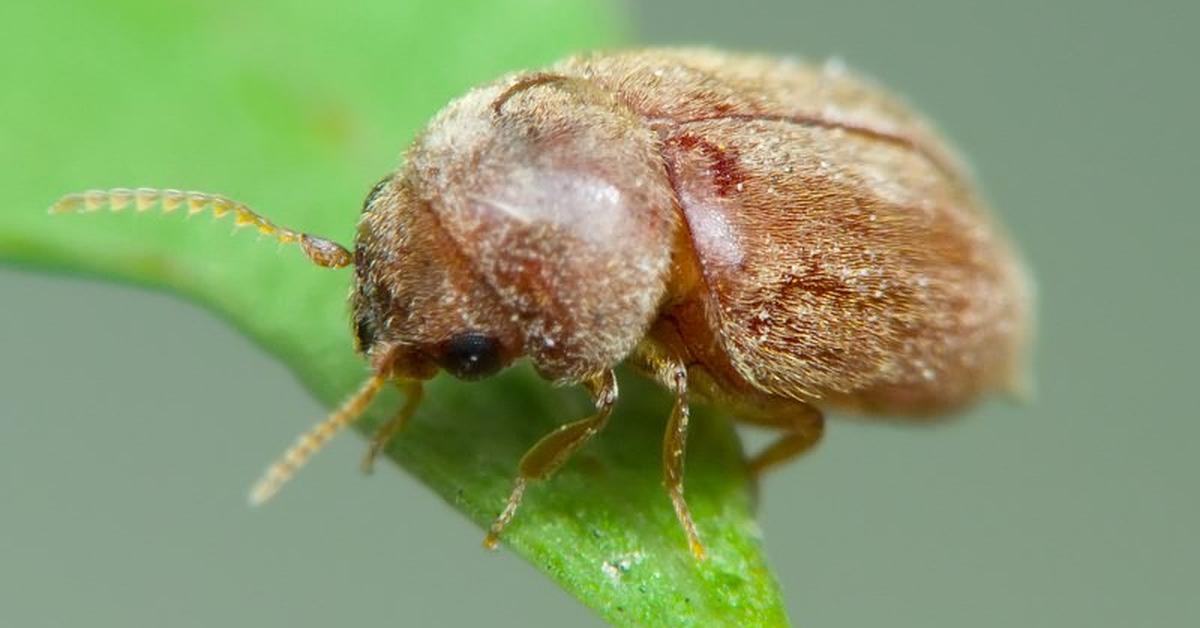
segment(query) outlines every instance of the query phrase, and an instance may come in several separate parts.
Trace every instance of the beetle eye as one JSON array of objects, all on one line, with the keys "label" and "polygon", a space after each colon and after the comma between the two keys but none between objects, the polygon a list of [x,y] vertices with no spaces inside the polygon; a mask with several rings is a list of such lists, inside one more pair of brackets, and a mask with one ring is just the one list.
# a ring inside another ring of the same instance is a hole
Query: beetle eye
[{"label": "beetle eye", "polygon": [[369,211],[375,199],[387,185],[391,182],[393,175],[389,175],[376,183],[365,198],[362,210],[364,213]]},{"label": "beetle eye", "polygon": [[362,353],[371,348],[375,341],[375,332],[371,323],[365,318],[360,317],[355,319],[354,326],[354,330],[358,352]]},{"label": "beetle eye", "polygon": [[457,378],[468,380],[479,379],[493,374],[501,368],[500,344],[495,338],[479,332],[467,332],[453,336],[445,343],[441,363],[442,368]]}]

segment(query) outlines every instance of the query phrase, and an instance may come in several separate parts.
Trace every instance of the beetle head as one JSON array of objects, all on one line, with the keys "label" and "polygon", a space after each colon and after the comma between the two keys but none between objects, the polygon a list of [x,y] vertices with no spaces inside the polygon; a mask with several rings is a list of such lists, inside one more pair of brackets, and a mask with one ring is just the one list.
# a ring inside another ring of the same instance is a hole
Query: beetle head
[{"label": "beetle head", "polygon": [[355,284],[351,299],[356,347],[368,356],[375,371],[405,378],[428,379],[440,368],[462,379],[477,379],[490,375],[512,362],[518,353],[519,341],[511,320],[490,289],[472,269],[465,252],[443,231],[428,204],[415,196],[411,185],[401,174],[381,181],[369,194],[358,229],[355,250]]}]

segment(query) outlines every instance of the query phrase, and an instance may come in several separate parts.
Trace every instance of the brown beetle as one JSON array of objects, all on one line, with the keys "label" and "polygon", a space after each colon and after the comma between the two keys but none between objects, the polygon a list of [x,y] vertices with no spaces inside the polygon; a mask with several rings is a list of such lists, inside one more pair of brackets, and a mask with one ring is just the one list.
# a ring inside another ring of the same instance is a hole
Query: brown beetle
[{"label": "brown beetle", "polygon": [[705,555],[682,493],[689,393],[724,407],[739,420],[782,429],[784,436],[749,461],[756,473],[809,449],[823,434],[822,408],[912,417],[939,415],[1019,381],[1029,317],[1029,289],[1021,264],[974,192],[962,165],[925,121],[884,92],[831,64],[819,69],[790,61],[705,50],[667,50],[594,54],[570,58],[541,71],[518,73],[472,90],[439,113],[409,149],[403,169],[376,185],[365,202],[353,254],[327,240],[277,227],[237,202],[204,194],[144,189],[86,193],[63,198],[53,211],[131,206],[236,214],[237,221],[301,246],[320,266],[354,266],[353,323],[358,348],[368,357],[374,376],[340,408],[298,442],[255,488],[253,501],[268,499],[335,431],[353,421],[387,381],[396,381],[408,393],[406,405],[371,440],[366,467],[410,417],[421,397],[421,384],[442,369],[462,379],[485,378],[524,356],[554,384],[583,384],[595,400],[595,415],[564,425],[538,442],[521,460],[515,488],[485,541],[491,547],[517,509],[528,481],[547,478],[603,427],[618,397],[613,367],[625,360],[669,389],[676,398],[664,441],[665,486],[695,556]]}]

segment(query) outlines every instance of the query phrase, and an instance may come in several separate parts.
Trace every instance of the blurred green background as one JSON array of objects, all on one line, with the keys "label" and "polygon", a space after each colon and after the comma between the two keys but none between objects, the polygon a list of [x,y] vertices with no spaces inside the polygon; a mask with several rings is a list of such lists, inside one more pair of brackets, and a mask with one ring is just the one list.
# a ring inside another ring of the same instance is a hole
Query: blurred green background
[{"label": "blurred green background", "polygon": [[[1197,497],[1200,428],[1193,390],[1199,352],[1197,278],[1200,219],[1194,193],[1200,130],[1195,29],[1200,10],[1186,2],[856,2],[726,2],[649,0],[627,6],[634,43],[700,43],[843,60],[902,93],[939,123],[970,158],[987,193],[1029,259],[1039,286],[1038,396],[1030,406],[988,402],[957,421],[930,429],[836,421],[816,454],[769,477],[762,489],[762,525],[795,623],[805,626],[1182,626],[1200,623],[1200,501]],[[366,481],[357,472],[362,440],[340,438],[308,469],[295,491],[261,511],[244,507],[246,485],[295,433],[323,412],[283,368],[211,315],[166,296],[126,287],[0,269],[0,626],[589,625],[600,621],[531,568],[507,553],[479,550],[480,532],[418,484],[388,466]],[[45,171],[46,156],[12,138],[36,136],[62,146],[58,121],[100,102],[109,113],[157,94],[129,92],[119,84],[55,99],[18,80],[61,62],[44,24],[63,24],[63,37],[94,37],[93,64],[122,63],[136,76],[143,59],[106,57],[105,23],[81,24],[54,4],[11,2],[0,8],[0,32],[20,54],[0,61],[0,161],[7,211],[37,211],[87,171],[68,155],[71,172]],[[206,125],[209,144],[175,149],[210,151],[214,168],[178,185],[205,187],[287,165],[257,161],[274,137],[319,120],[309,150],[344,132],[334,96],[316,111],[281,111],[277,94],[304,87],[306,64],[358,69],[337,38],[356,37],[396,46],[396,73],[373,80],[403,84],[405,63],[476,63],[467,51],[455,59],[423,59],[420,42],[388,42],[385,24],[354,25],[347,9],[347,24],[295,23],[306,53],[290,59],[278,83],[248,74],[249,110],[216,99],[210,119],[166,121],[114,115],[98,121],[109,132],[124,125]],[[246,2],[243,21],[228,26],[228,55],[255,55],[282,42],[257,40],[256,24],[277,18],[270,3]],[[408,128],[391,137],[358,138],[354,153],[386,170],[407,141]],[[172,23],[196,18],[198,3],[167,4],[162,29],[145,33],[147,50],[190,43],[172,40]],[[140,183],[152,179],[157,158],[117,139],[111,153]],[[204,100],[206,87],[183,76],[163,76],[164,85]],[[330,175],[369,186],[382,172],[337,172]],[[450,95],[417,92],[408,96],[432,111]],[[112,3],[115,21],[137,2]],[[280,204],[302,192],[280,190]],[[515,37],[482,29],[477,37]]]}]

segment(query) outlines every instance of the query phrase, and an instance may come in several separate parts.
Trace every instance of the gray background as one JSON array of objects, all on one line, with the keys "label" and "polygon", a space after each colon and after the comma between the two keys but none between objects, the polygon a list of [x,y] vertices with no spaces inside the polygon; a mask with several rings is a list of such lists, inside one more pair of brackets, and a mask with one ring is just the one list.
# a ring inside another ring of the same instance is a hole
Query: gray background
[{"label": "gray background", "polygon": [[[941,428],[919,429],[835,421],[817,454],[768,478],[761,517],[794,622],[809,626],[1185,626],[1200,623],[1197,464],[1200,424],[1195,404],[1198,218],[1194,192],[1197,166],[1197,8],[1186,2],[933,2],[741,3],[674,0],[634,4],[639,41],[707,44],[841,58],[894,87],[940,123],[971,158],[989,195],[1031,261],[1040,289],[1036,402],[1023,407],[992,402]],[[323,412],[284,370],[212,316],[167,297],[124,287],[0,270],[0,619],[4,626],[563,625],[599,622],[521,560],[479,550],[480,532],[412,480],[387,467],[366,481],[356,471],[362,440],[340,438],[305,472],[301,489],[257,512],[244,507],[244,489],[300,424],[279,417],[317,417]]]}]

